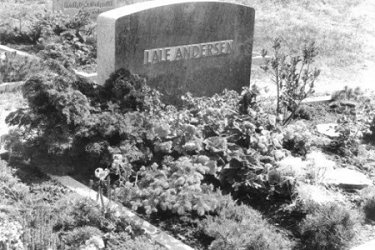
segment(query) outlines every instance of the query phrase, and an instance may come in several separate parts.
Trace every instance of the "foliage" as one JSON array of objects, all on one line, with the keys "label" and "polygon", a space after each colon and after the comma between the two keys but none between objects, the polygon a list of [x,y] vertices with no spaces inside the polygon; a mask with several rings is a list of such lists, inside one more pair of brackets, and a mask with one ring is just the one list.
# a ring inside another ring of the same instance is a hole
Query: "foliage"
[{"label": "foliage", "polygon": [[362,133],[356,125],[356,120],[351,118],[347,116],[344,116],[338,120],[337,132],[339,133],[339,136],[331,141],[330,144],[325,147],[328,151],[332,152],[344,157],[352,157],[358,155],[358,148],[360,140],[360,136]]},{"label": "foliage", "polygon": [[164,160],[162,168],[159,168],[155,163],[148,172],[144,167],[137,173],[139,180],[132,185],[128,182],[124,185],[123,199],[130,202],[134,211],[139,207],[143,207],[148,215],[155,211],[160,207],[163,210],[170,210],[181,215],[186,213],[194,211],[201,216],[207,213],[215,211],[219,205],[217,200],[213,198],[218,195],[213,192],[213,187],[201,183],[204,177],[203,175],[209,171],[209,168],[198,162],[192,162],[188,157],[181,157],[175,161],[170,158]]},{"label": "foliage", "polygon": [[[303,100],[309,95],[313,93],[314,86],[316,78],[320,75],[320,70],[310,68],[317,54],[317,49],[314,43],[312,42],[305,46],[302,51],[302,55],[292,56],[284,54],[281,49],[281,39],[274,39],[273,48],[274,56],[270,59],[265,59],[265,64],[261,67],[266,71],[272,70],[272,79],[276,86],[276,113],[279,114],[284,113],[284,119],[283,124],[287,124],[292,119],[299,108]],[[263,50],[261,55],[265,58],[267,54],[267,51]],[[286,115],[288,111],[290,114]]]},{"label": "foliage", "polygon": [[375,188],[371,187],[368,187],[360,191],[361,201],[361,205],[364,213],[367,219],[375,221]]},{"label": "foliage", "polygon": [[0,213],[0,248],[3,249],[17,250],[24,249],[23,242],[22,244],[21,237],[23,233],[22,228],[22,227],[19,222],[15,221],[10,221],[6,218],[4,218]]},{"label": "foliage", "polygon": [[38,184],[33,183],[30,187],[24,184],[14,176],[15,172],[4,162],[0,160],[0,248],[8,244],[9,249],[77,249],[88,240],[92,236],[100,236],[106,241],[111,241],[113,246],[117,246],[115,242],[120,242],[120,246],[147,246],[147,248],[137,248],[140,249],[158,249],[151,240],[146,240],[143,235],[144,231],[137,223],[126,217],[122,216],[116,217],[112,211],[103,214],[100,207],[95,201],[88,199],[83,199],[77,195],[71,194],[67,194],[66,190],[51,181],[44,182],[42,176],[37,180]]},{"label": "foliage", "polygon": [[86,226],[82,227],[78,227],[73,229],[65,234],[62,235],[62,240],[64,243],[64,247],[67,249],[77,249],[87,241],[93,236],[102,236],[102,233],[98,228],[89,226]]},{"label": "foliage", "polygon": [[0,30],[1,38],[0,42],[3,43],[26,44],[36,44],[49,37],[59,35],[63,32],[69,29],[75,30],[79,30],[90,23],[89,15],[87,12],[81,11],[74,16],[70,17],[59,12],[52,12],[45,10],[41,12],[36,12],[30,11],[23,14],[22,18],[18,17],[19,21],[18,25],[16,25],[12,22],[12,18],[7,19],[10,20],[3,24]]},{"label": "foliage", "polygon": [[81,65],[94,64],[96,59],[96,37],[94,24],[92,24],[88,13],[81,10],[77,14],[72,17],[56,12],[54,13],[46,11],[34,14],[25,14],[25,18],[29,24],[25,28],[12,27],[12,24],[4,24],[5,28],[0,30],[1,43],[24,44],[32,44],[32,51],[45,60],[50,59],[58,60],[67,67],[74,66],[76,67]]},{"label": "foliage", "polygon": [[244,205],[237,205],[232,202],[222,208],[218,216],[209,216],[204,222],[205,231],[209,236],[214,237],[214,240],[209,247],[209,249],[270,249],[291,249],[292,243],[285,237],[278,233],[276,228],[270,225],[267,221],[263,219],[260,213],[255,210]]},{"label": "foliage", "polygon": [[123,250],[121,249],[136,250],[146,249],[155,250],[160,250],[164,249],[163,247],[159,246],[156,244],[152,244],[150,240],[148,238],[144,237],[138,237],[133,239],[130,235],[124,232],[121,232],[117,234],[108,234],[103,237],[106,241],[106,245],[107,249],[114,250]]},{"label": "foliage", "polygon": [[310,212],[302,222],[300,226],[302,242],[304,243],[305,249],[333,250],[344,249],[355,235],[354,227],[357,222],[353,212],[345,207],[336,203],[326,203],[326,204],[318,206]]},{"label": "foliage", "polygon": [[41,70],[42,66],[40,62],[35,58],[20,56],[15,52],[6,52],[3,54],[0,53],[0,83],[5,82],[12,82],[25,80],[26,78],[35,73],[39,70]]},{"label": "foliage", "polygon": [[282,143],[283,143],[283,147],[289,150],[293,153],[297,155],[300,155],[305,156],[309,151],[311,147],[312,141],[312,135],[309,131],[306,124],[302,121],[297,121],[296,123],[286,126],[283,132],[284,137]]},{"label": "foliage", "polygon": [[330,98],[334,101],[345,100],[359,100],[360,96],[363,94],[360,88],[358,87],[357,87],[354,89],[350,88],[347,86],[345,86],[344,89],[334,92],[331,97],[333,98]]},{"label": "foliage", "polygon": [[31,204],[31,206],[23,211],[21,211],[23,222],[22,224],[24,232],[22,239],[27,249],[44,249],[50,247],[56,249],[61,243],[57,232],[53,229],[55,220],[54,212],[51,206],[39,201],[35,201],[37,202]]},{"label": "foliage", "polygon": [[[43,159],[47,155],[59,158],[59,162],[67,161],[71,164],[79,162],[81,168],[87,167],[92,171],[98,167],[106,168],[111,165],[113,174],[120,174],[121,188],[116,192],[122,200],[135,208],[142,208],[148,213],[161,209],[167,209],[177,213],[196,212],[201,215],[215,211],[217,205],[208,198],[219,187],[225,188],[226,193],[232,189],[237,191],[254,189],[267,195],[270,188],[267,178],[269,169],[266,164],[274,164],[283,146],[283,141],[286,137],[278,129],[275,116],[264,112],[259,105],[252,104],[247,106],[247,115],[240,114],[241,98],[235,91],[225,91],[212,97],[195,98],[188,94],[183,99],[185,108],[178,110],[172,106],[165,106],[160,100],[160,94],[147,86],[144,79],[125,70],[116,71],[106,82],[104,86],[98,86],[77,77],[61,66],[54,65],[50,70],[29,79],[23,87],[23,93],[29,104],[29,108],[24,108],[10,114],[7,118],[8,124],[20,126],[21,145],[17,144],[33,161]],[[310,138],[301,136],[301,138],[288,138],[297,142],[296,148],[302,147],[298,142]],[[119,155],[117,162],[113,160],[115,155]]]},{"label": "foliage", "polygon": [[20,182],[18,178],[14,176],[14,170],[8,167],[6,161],[0,160],[0,196],[1,200],[7,200],[12,203],[23,199],[28,195],[29,189],[27,186]]}]

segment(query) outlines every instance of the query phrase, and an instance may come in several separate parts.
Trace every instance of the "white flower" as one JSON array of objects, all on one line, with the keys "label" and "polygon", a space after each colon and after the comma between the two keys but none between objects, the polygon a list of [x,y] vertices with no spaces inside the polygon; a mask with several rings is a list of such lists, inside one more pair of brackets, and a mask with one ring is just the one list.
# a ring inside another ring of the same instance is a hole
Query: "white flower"
[{"label": "white flower", "polygon": [[110,169],[104,169],[104,170],[101,168],[97,168],[95,171],[95,176],[102,181],[106,180],[105,179],[108,175],[110,171],[108,170]]}]

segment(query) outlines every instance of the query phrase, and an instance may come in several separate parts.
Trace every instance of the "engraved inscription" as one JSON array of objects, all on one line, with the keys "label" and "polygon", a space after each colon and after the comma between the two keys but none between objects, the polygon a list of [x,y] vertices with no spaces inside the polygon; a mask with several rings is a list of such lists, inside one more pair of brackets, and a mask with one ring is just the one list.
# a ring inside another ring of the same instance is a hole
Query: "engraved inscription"
[{"label": "engraved inscription", "polygon": [[70,0],[65,0],[63,4],[63,7],[66,8],[73,8],[77,9],[82,8],[91,8],[95,7],[100,8],[111,7],[115,7],[114,4],[113,0],[106,0],[102,1],[96,0],[86,0],[82,1]]},{"label": "engraved inscription", "polygon": [[227,54],[232,54],[234,49],[233,46],[233,40],[225,40],[219,41],[205,43],[186,45],[177,46],[171,47],[159,48],[144,50],[144,64],[153,64],[161,62],[170,62],[174,61],[194,59],[198,58],[205,57],[217,56]]}]

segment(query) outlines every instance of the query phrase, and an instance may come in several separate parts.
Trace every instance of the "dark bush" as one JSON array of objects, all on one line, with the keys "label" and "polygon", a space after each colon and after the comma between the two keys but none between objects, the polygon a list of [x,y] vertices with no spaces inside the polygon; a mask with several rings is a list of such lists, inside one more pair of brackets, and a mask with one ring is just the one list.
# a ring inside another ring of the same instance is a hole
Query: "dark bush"
[{"label": "dark bush", "polygon": [[204,222],[205,231],[209,236],[214,238],[214,240],[209,247],[209,249],[219,250],[236,249],[267,250],[274,250],[291,249],[293,245],[288,238],[277,232],[277,229],[262,218],[261,214],[255,210],[245,205],[235,205],[234,202],[230,202],[219,212],[218,216],[209,216]]},{"label": "dark bush", "polygon": [[334,203],[328,204],[318,206],[309,213],[307,215],[300,225],[301,237],[305,249],[328,250],[339,250],[345,248],[349,243],[355,234],[354,227],[357,221],[356,217],[354,216],[354,212],[341,205]]},{"label": "dark bush", "polygon": [[366,219],[375,221],[375,188],[373,187],[370,187],[366,188],[361,191],[361,203],[363,211],[366,217]]}]

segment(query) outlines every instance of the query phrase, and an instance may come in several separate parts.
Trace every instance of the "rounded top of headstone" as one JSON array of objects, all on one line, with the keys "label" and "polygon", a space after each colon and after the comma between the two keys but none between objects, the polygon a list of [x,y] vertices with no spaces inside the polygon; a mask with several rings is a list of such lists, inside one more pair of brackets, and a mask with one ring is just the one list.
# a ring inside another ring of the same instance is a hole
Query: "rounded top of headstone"
[{"label": "rounded top of headstone", "polygon": [[102,17],[116,19],[122,16],[127,15],[145,10],[153,8],[177,4],[192,3],[217,3],[234,5],[238,5],[248,7],[250,6],[239,3],[233,2],[228,2],[221,0],[154,0],[152,1],[140,2],[110,10],[99,15],[99,17]]}]

